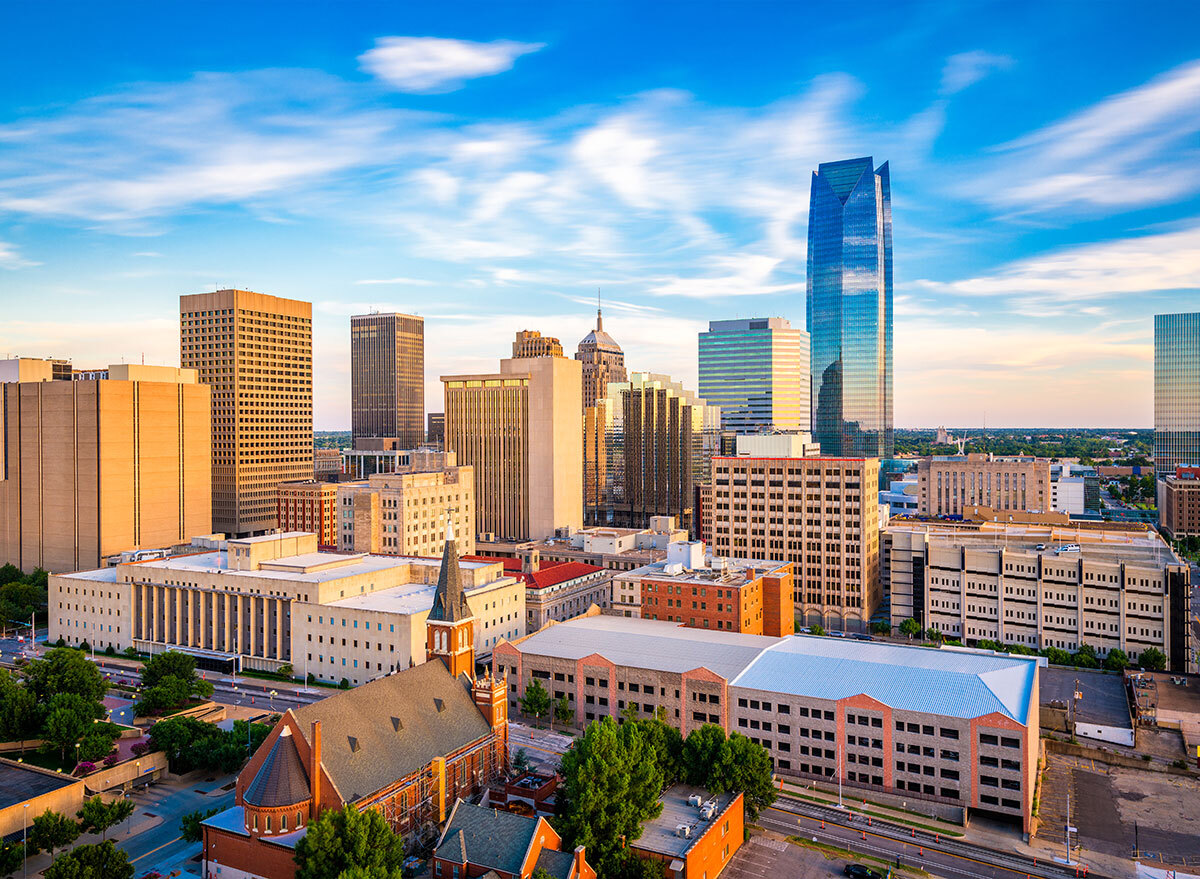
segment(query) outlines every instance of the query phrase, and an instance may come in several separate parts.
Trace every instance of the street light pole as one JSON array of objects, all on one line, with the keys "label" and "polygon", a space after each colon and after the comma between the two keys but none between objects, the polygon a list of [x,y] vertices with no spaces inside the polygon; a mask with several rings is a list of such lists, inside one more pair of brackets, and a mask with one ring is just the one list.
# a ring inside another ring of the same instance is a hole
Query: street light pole
[{"label": "street light pole", "polygon": [[23,804],[23,862],[25,879],[28,879],[27,858],[28,858],[27,843],[27,819],[29,803]]}]

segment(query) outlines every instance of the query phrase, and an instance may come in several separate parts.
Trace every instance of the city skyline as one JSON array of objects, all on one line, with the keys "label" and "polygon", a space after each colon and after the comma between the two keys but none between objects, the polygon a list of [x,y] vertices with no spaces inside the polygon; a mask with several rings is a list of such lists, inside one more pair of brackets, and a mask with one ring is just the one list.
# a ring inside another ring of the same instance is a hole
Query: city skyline
[{"label": "city skyline", "polygon": [[[0,92],[0,295],[6,308],[0,352],[71,358],[80,368],[120,361],[177,364],[176,297],[230,285],[313,303],[315,428],[349,429],[349,316],[373,309],[420,314],[427,326],[426,409],[441,409],[438,375],[483,372],[519,329],[537,329],[572,346],[592,329],[595,289],[602,288],[606,328],[624,349],[628,369],[668,373],[696,387],[696,336],[709,321],[777,315],[803,327],[808,178],[820,163],[863,154],[888,159],[895,174],[895,426],[986,423],[995,426],[1150,426],[1153,421],[1153,314],[1194,310],[1200,266],[1200,180],[1193,170],[1200,68],[1189,40],[1195,7],[1163,3],[1157,16],[1133,22],[1106,6],[1084,21],[1031,4],[1007,6],[984,37],[969,26],[974,14],[911,4],[832,13],[780,5],[745,9],[705,4],[694,22],[617,3],[599,10],[479,10],[465,22],[430,8],[312,15],[287,21],[240,9],[241,30],[230,35],[216,6],[183,50],[164,38],[169,14],[78,11],[62,31],[63,53],[89,59],[28,80],[38,61],[21,35],[49,27],[51,10],[22,6],[1,41],[0,80],[22,85]],[[1181,25],[1164,32],[1152,24],[1165,16]],[[810,52],[785,50],[800,37]]]}]

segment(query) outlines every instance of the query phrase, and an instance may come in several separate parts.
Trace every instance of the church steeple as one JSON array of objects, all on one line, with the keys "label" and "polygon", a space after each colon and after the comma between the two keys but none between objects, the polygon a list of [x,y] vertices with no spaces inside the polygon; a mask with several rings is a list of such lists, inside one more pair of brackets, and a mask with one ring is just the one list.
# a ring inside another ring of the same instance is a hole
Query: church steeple
[{"label": "church steeple", "polygon": [[452,675],[466,674],[474,678],[474,620],[463,589],[458,552],[448,511],[445,546],[432,608],[427,618],[427,659],[440,658],[447,666]]}]

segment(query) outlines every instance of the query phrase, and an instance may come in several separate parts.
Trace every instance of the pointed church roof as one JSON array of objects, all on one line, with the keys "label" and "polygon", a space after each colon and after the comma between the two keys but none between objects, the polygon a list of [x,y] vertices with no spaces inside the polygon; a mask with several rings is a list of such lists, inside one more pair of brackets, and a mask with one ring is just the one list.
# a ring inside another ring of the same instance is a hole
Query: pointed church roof
[{"label": "pointed church roof", "polygon": [[310,792],[308,775],[289,728],[284,727],[255,777],[243,795],[244,802],[252,806],[268,808],[295,805],[310,798]]},{"label": "pointed church roof", "polygon": [[448,520],[442,561],[432,609],[427,617],[428,621],[435,621],[455,623],[470,618],[472,614],[468,606],[462,583],[460,564],[452,527]]}]

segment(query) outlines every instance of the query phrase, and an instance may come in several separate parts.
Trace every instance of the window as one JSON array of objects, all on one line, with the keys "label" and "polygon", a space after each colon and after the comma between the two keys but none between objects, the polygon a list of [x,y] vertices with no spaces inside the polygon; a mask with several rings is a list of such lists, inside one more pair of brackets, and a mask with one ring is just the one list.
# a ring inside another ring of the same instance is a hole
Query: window
[{"label": "window", "polygon": [[941,737],[955,740],[959,739],[959,734],[958,730],[949,728],[941,728],[940,733]]}]

